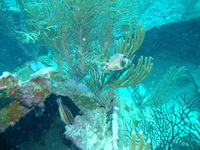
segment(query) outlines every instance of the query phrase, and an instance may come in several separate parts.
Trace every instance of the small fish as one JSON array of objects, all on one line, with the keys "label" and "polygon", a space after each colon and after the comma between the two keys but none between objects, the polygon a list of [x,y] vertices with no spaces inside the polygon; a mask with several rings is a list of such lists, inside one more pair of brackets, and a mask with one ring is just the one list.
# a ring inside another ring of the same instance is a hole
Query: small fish
[{"label": "small fish", "polygon": [[35,107],[34,111],[35,109],[35,116],[37,117],[41,117],[42,116],[45,109],[45,106],[41,107]]},{"label": "small fish", "polygon": [[67,106],[66,106],[62,103],[62,99],[60,98],[59,98],[55,101],[57,101],[59,107],[58,107],[61,119],[62,119],[65,124],[70,125],[73,123],[74,118],[71,112]]},{"label": "small fish", "polygon": [[120,70],[124,68],[128,65],[129,61],[130,60],[126,58],[126,55],[122,54],[116,54],[112,56],[106,63],[102,68],[103,72],[104,70],[107,71],[116,71]]}]

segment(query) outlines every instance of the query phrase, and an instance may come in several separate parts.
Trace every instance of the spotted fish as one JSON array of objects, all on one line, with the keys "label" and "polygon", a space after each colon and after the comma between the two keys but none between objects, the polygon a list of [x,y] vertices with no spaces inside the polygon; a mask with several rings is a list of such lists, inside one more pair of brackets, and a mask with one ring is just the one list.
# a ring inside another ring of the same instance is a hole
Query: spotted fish
[{"label": "spotted fish", "polygon": [[116,71],[120,70],[124,68],[128,65],[129,61],[129,59],[125,57],[127,56],[123,54],[118,53],[120,54],[114,54],[106,63],[102,68],[103,72],[104,70],[107,71]]}]

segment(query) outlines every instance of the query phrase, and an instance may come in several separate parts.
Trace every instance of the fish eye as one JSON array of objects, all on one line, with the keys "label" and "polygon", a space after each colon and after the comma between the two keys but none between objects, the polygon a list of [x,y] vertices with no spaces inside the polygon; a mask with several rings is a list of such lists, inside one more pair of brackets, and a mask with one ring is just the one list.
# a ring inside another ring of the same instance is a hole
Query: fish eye
[{"label": "fish eye", "polygon": [[126,58],[126,55],[124,55],[123,58]]}]

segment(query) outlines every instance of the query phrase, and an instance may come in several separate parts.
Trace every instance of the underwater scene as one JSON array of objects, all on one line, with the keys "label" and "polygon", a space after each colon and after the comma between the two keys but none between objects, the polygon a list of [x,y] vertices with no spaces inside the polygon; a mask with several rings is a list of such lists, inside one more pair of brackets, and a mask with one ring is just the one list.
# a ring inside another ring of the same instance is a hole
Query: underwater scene
[{"label": "underwater scene", "polygon": [[0,150],[200,150],[200,0],[64,0],[0,0]]}]

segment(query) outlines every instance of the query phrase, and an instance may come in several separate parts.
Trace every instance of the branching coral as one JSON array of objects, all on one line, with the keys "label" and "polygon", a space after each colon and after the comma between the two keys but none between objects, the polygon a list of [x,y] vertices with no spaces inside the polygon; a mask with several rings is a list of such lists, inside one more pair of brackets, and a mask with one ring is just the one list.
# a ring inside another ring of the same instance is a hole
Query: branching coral
[{"label": "branching coral", "polygon": [[[23,14],[26,16],[26,20],[21,26],[21,30],[16,32],[24,34],[23,29],[29,33],[37,33],[37,38],[32,38],[35,36],[24,36],[25,38],[30,37],[27,41],[29,42],[38,40],[38,43],[52,48],[54,57],[58,64],[59,75],[65,80],[73,79],[77,85],[83,81],[94,94],[97,101],[104,105],[108,103],[103,100],[102,91],[107,91],[106,87],[123,87],[132,86],[140,83],[150,74],[152,67],[152,57],[145,57],[141,56],[138,60],[137,66],[133,64],[135,53],[140,47],[145,37],[145,30],[138,22],[132,19],[128,21],[124,14],[129,15],[131,11],[127,11],[124,6],[129,5],[129,2],[121,2],[110,0],[93,0],[89,1],[75,0],[67,1],[69,0],[57,1],[52,0],[30,1],[25,0],[20,2],[20,6]],[[117,71],[113,71],[108,73],[100,70],[100,69],[110,57],[117,54],[125,55],[127,58],[123,68]],[[135,22],[134,36],[133,38],[132,24],[127,24]],[[118,41],[119,35],[119,31],[122,36]],[[122,28],[126,29],[127,33],[123,35],[125,31]],[[133,2],[131,6],[135,5]],[[110,98],[109,103],[112,101]]]},{"label": "branching coral", "polygon": [[199,136],[199,128],[198,123],[195,122],[194,110],[198,107],[199,107],[199,103],[198,101],[199,97],[196,96],[192,97],[188,97],[187,93],[183,93],[173,98],[174,102],[171,106],[167,103],[160,107],[153,108],[149,111],[148,118],[143,119],[137,123],[131,122],[129,122],[125,123],[125,132],[128,137],[131,138],[131,134],[133,130],[136,131],[144,131],[144,140],[151,139],[151,145],[150,147],[152,150],[157,149],[164,149],[169,150],[177,146],[177,145],[181,146],[192,147],[191,143],[198,145],[199,140],[196,139],[197,136]]},{"label": "branching coral", "polygon": [[[128,59],[130,60],[129,65],[121,70],[117,71],[103,72],[100,73],[98,66],[95,68],[91,69],[89,76],[91,76],[87,78],[85,82],[88,87],[89,87],[96,97],[100,97],[101,93],[106,86],[118,87],[122,87],[133,86],[140,83],[150,74],[153,64],[151,63],[152,59],[150,56],[149,58],[141,56],[139,59],[136,68],[133,63],[134,57],[134,53],[138,50],[141,45],[144,38],[144,33],[145,33],[143,29],[140,25],[136,25],[134,38],[132,38],[132,31],[131,27],[130,30],[126,35],[125,39],[123,38],[119,40],[118,48],[116,52],[114,53],[120,53],[125,54]],[[109,56],[108,52],[104,54],[108,54],[106,55]]]},{"label": "branching coral", "polygon": [[[178,81],[185,76],[185,74],[186,68],[184,67],[178,68],[174,66],[173,66],[169,68],[169,69],[157,85],[155,91],[154,90],[150,97],[146,99],[145,105],[151,106],[154,107],[158,107],[162,105],[167,102],[172,95],[173,91],[173,90],[177,88],[179,82]],[[165,98],[168,97],[167,99]]]},{"label": "branching coral", "polygon": [[[144,143],[143,132],[141,131],[140,130],[139,135],[140,141],[138,145],[138,150],[144,150],[148,150],[150,143],[151,142],[147,140],[146,144],[144,145]],[[131,150],[135,150],[137,146],[136,143],[136,132],[133,132],[132,135],[132,145]],[[144,147],[144,149],[142,148]]]}]

